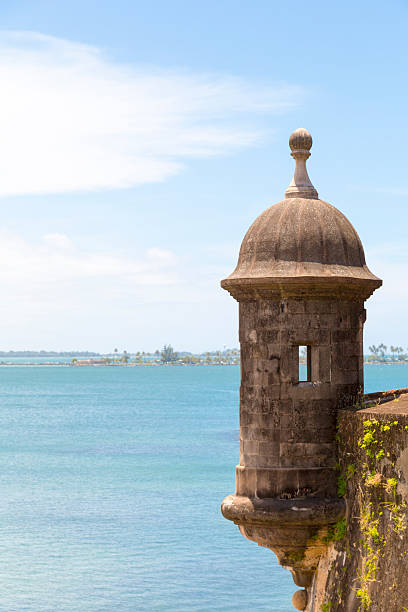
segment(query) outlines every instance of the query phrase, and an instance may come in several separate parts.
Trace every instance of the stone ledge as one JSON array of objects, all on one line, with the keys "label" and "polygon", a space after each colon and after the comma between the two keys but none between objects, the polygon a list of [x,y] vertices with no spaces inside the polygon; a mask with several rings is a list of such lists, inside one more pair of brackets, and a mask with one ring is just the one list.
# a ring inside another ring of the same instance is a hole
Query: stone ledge
[{"label": "stone ledge", "polygon": [[221,510],[224,517],[237,523],[261,523],[269,526],[286,524],[287,525],[321,525],[334,523],[345,515],[346,505],[344,499],[312,498],[283,500],[271,498],[259,499],[236,495],[230,495],[223,500]]},{"label": "stone ledge", "polygon": [[[379,414],[408,414],[408,388],[397,389],[377,392],[363,395],[363,411]],[[382,406],[383,404],[387,404],[387,406]],[[393,400],[399,400],[396,402]]]}]

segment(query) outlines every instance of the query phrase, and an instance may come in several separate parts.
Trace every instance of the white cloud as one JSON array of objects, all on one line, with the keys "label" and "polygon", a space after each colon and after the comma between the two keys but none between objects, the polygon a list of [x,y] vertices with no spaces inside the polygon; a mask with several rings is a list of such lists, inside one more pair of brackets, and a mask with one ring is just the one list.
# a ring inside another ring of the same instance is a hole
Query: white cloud
[{"label": "white cloud", "polygon": [[[76,301],[86,307],[90,286],[100,296],[108,293],[120,295],[120,287],[130,289],[143,286],[166,286],[177,282],[177,268],[178,258],[174,253],[156,248],[149,249],[138,257],[132,257],[113,252],[92,252],[76,247],[69,237],[63,234],[48,234],[36,242],[30,242],[15,234],[2,231],[0,235],[0,284],[9,297],[16,299],[20,293],[31,297],[43,305],[46,301],[49,309],[54,309],[56,296],[60,295],[64,301],[73,298],[71,289],[75,284],[77,291]],[[95,293],[93,301],[99,298]],[[80,283],[82,291],[78,291]]]},{"label": "white cloud", "polygon": [[259,117],[294,107],[302,92],[297,86],[262,86],[235,77],[124,65],[113,62],[96,48],[34,33],[10,32],[0,34],[0,80],[2,84],[0,103],[0,195],[46,193],[128,187],[144,183],[162,181],[179,172],[189,158],[219,155],[252,145],[261,139]]},{"label": "white cloud", "polygon": [[192,262],[171,251],[154,246],[142,252],[130,254],[111,247],[99,252],[78,244],[67,235],[59,233],[48,234],[36,239],[29,239],[17,234],[0,230],[0,285],[2,292],[0,303],[0,349],[46,348],[60,350],[78,349],[109,350],[118,345],[131,350],[154,349],[170,341],[186,347],[217,346],[223,345],[227,327],[233,327],[233,339],[236,330],[229,314],[223,318],[222,312],[230,313],[234,306],[232,300],[226,299],[217,282],[222,272],[217,270],[217,279],[206,269],[196,269]]},{"label": "white cloud", "polygon": [[64,234],[56,233],[52,233],[44,236],[43,241],[48,245],[55,248],[60,249],[70,249],[73,245],[72,241]]},{"label": "white cloud", "polygon": [[154,247],[147,250],[146,253],[151,261],[156,261],[157,263],[165,266],[174,264],[177,260],[177,258],[173,252]]}]

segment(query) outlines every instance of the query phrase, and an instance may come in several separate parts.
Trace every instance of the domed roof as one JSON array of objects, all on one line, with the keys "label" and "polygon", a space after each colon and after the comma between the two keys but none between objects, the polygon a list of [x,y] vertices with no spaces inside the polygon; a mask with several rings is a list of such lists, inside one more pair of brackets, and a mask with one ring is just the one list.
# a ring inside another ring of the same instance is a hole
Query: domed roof
[{"label": "domed roof", "polygon": [[234,295],[239,287],[278,287],[281,293],[297,284],[301,284],[303,294],[308,286],[312,292],[326,284],[328,294],[337,284],[343,291],[367,297],[383,282],[372,274],[366,265],[364,251],[356,230],[340,211],[328,203],[318,199],[318,195],[307,174],[306,163],[312,143],[312,138],[306,130],[299,129],[290,136],[290,146],[297,163],[294,177],[285,194],[285,199],[269,208],[258,217],[249,229],[242,243],[237,267],[231,275],[220,284]]}]

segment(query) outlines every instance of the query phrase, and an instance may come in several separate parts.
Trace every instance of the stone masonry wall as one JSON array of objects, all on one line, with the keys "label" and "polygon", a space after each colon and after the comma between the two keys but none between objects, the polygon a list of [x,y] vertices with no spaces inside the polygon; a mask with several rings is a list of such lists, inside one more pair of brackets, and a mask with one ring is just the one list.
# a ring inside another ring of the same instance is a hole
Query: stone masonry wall
[{"label": "stone masonry wall", "polygon": [[341,411],[339,415],[338,444],[338,493],[345,496],[347,504],[347,516],[332,530],[331,541],[327,554],[322,558],[309,597],[307,612],[408,612],[408,523],[407,519],[408,499],[408,395],[402,395],[399,399],[359,411]]},{"label": "stone masonry wall", "polygon": [[[241,447],[240,464],[237,468],[237,494],[252,497],[290,497],[336,495],[334,479],[336,410],[341,405],[347,406],[354,402],[363,384],[362,334],[365,317],[363,302],[341,301],[337,299],[293,299],[282,300],[260,299],[240,302],[240,336],[242,368],[240,413],[241,435]],[[311,382],[298,382],[298,364],[299,346],[311,345]]]}]

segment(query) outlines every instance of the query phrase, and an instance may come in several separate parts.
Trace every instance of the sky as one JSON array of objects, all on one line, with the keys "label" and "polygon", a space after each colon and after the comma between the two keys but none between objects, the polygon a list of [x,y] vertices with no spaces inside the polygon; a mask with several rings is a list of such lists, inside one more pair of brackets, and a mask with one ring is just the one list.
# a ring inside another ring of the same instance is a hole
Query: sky
[{"label": "sky", "polygon": [[408,11],[407,2],[278,2],[274,0],[191,0],[79,0],[6,0],[0,4],[0,291],[0,349],[14,349],[151,351],[169,343],[179,350],[203,351],[238,346],[237,303],[218,285],[235,267],[241,241],[250,224],[265,208],[282,199],[294,171],[287,140],[294,129],[305,126],[313,136],[312,156],[308,163],[309,175],[321,198],[338,207],[352,222],[362,239],[369,268],[385,283],[366,304],[365,344],[397,344],[408,350],[407,316],[408,282],[406,143],[408,83],[406,76]]}]

